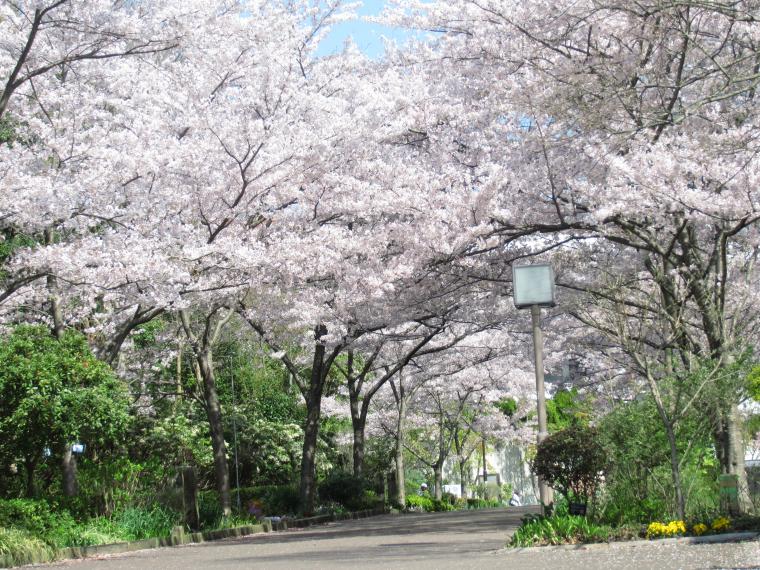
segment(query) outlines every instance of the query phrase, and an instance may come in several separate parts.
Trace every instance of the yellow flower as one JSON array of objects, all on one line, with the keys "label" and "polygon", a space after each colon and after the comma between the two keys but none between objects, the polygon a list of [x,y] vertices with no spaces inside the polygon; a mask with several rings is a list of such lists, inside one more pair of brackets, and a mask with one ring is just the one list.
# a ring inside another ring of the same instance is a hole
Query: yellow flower
[{"label": "yellow flower", "polygon": [[685,523],[680,520],[675,521],[671,521],[666,524],[658,522],[650,523],[647,529],[647,538],[654,538],[663,536],[668,537],[685,534],[686,530]]},{"label": "yellow flower", "polygon": [[707,525],[706,525],[702,523],[698,523],[693,526],[692,531],[694,535],[699,536],[700,536],[705,533],[708,529]]},{"label": "yellow flower", "polygon": [[664,524],[657,522],[653,522],[648,525],[647,530],[646,537],[649,539],[655,538],[663,535],[664,529]]},{"label": "yellow flower", "polygon": [[720,532],[724,531],[729,529],[730,525],[730,520],[725,517],[719,517],[712,521],[711,527],[713,531]]}]

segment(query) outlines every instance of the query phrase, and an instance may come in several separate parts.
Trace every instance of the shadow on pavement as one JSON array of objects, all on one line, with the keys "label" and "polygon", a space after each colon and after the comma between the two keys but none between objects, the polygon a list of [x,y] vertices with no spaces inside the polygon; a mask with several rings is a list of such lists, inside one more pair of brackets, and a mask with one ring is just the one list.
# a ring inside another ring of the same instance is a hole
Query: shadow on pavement
[{"label": "shadow on pavement", "polygon": [[[507,509],[457,511],[444,513],[412,513],[400,515],[382,515],[366,519],[342,521],[301,529],[291,529],[284,531],[249,536],[227,541],[204,543],[196,546],[200,547],[209,546],[238,545],[242,543],[264,540],[268,543],[280,543],[299,542],[309,540],[327,540],[373,536],[398,536],[419,535],[421,545],[427,544],[425,535],[447,534],[452,535],[473,535],[487,533],[510,533],[518,527],[523,516],[528,513],[538,513],[538,507],[512,507]],[[502,545],[505,539],[499,539]]]}]

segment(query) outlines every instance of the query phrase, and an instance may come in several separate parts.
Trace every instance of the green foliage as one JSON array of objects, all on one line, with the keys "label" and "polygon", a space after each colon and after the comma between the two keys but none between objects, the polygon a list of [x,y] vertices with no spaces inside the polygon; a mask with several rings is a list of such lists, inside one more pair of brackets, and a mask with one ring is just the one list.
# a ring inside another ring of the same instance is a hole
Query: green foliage
[{"label": "green foliage", "polygon": [[377,495],[371,490],[366,478],[356,477],[351,473],[339,471],[334,471],[318,484],[318,488],[320,501],[331,501],[341,504],[350,511],[356,511],[374,508],[377,503]]},{"label": "green foliage", "polygon": [[56,554],[56,549],[37,537],[27,531],[14,528],[4,528],[0,527],[0,559],[5,558],[13,565],[21,565],[33,563],[47,562],[53,560]]},{"label": "green foliage", "polygon": [[48,542],[55,544],[56,540],[51,540],[51,536],[76,526],[76,522],[68,511],[60,509],[44,500],[22,499],[0,500],[0,527],[21,529]]},{"label": "green foliage", "polygon": [[614,538],[630,538],[638,535],[638,530],[634,528],[625,528],[613,529],[612,527],[593,523],[585,517],[566,515],[558,515],[547,517],[530,515],[524,518],[521,525],[512,537],[509,546],[520,547],[597,542],[604,542]]},{"label": "green foliage", "polygon": [[[645,398],[620,405],[600,421],[598,429],[609,455],[609,464],[604,487],[596,510],[601,519],[613,524],[634,523],[646,523],[657,520],[668,520],[676,516],[668,442],[652,398]],[[717,464],[708,427],[701,416],[694,414],[684,417],[677,431],[677,444],[682,463],[682,481],[685,492],[687,518],[713,515],[718,505],[717,490]]]},{"label": "green foliage", "polygon": [[576,387],[569,390],[561,389],[556,392],[553,397],[546,401],[547,423],[549,433],[554,433],[575,425],[588,425],[590,414],[590,407],[588,403],[584,402]]},{"label": "green foliage", "polygon": [[17,142],[23,145],[32,142],[29,140],[25,140],[23,136],[20,132],[23,125],[9,113],[5,113],[3,117],[0,120],[0,145],[7,144],[11,147]]},{"label": "green foliage", "polygon": [[[218,370],[217,381],[220,399],[225,410],[225,438],[230,445],[231,453],[234,434],[236,429],[238,445],[238,460],[241,482],[248,485],[287,484],[297,479],[302,454],[304,408],[290,384],[290,375],[278,361],[254,352],[233,340],[221,344],[215,354]],[[235,389],[234,395],[232,389],[233,381]]]},{"label": "green foliage", "polygon": [[32,247],[38,243],[33,237],[23,234],[6,231],[0,238],[0,265],[4,264],[18,249]]},{"label": "green foliage", "polygon": [[756,437],[760,431],[760,414],[755,413],[749,416],[746,422],[745,426],[745,430],[751,439]]},{"label": "green foliage", "polygon": [[575,425],[551,435],[538,445],[536,456],[532,465],[533,471],[561,493],[569,501],[578,500],[585,502],[593,496],[601,476],[607,467],[607,452],[601,443],[596,428]]},{"label": "green foliage", "polygon": [[[241,511],[235,514],[240,517],[247,518],[262,516],[273,516],[294,515],[299,512],[299,490],[297,485],[292,484],[286,485],[266,485],[250,487],[244,487],[232,490],[233,506],[236,505],[238,492],[240,493]],[[198,502],[201,525],[204,529],[219,528],[223,518],[217,492],[210,490],[198,493]]]},{"label": "green foliage", "polygon": [[265,419],[255,419],[241,418],[238,428],[239,461],[243,469],[244,479],[259,484],[268,482],[279,484],[286,484],[294,479],[298,471],[302,451],[303,431],[298,424],[273,422]]},{"label": "green foliage", "polygon": [[138,504],[147,504],[155,501],[156,491],[164,481],[161,477],[168,468],[162,461],[162,457],[155,457],[146,463],[134,461],[123,455],[113,455],[100,462],[95,462],[83,457],[79,463],[78,472],[79,494],[77,498],[82,504],[78,512],[85,514],[91,513],[94,507],[97,513],[109,516],[113,513]]},{"label": "green foliage", "polygon": [[173,526],[179,523],[180,517],[177,513],[156,504],[148,508],[129,507],[116,513],[111,517],[111,522],[117,533],[128,541],[148,538],[169,536]]},{"label": "green foliage", "polygon": [[6,528],[14,529],[25,534],[15,534],[14,538],[27,537],[34,544],[41,542],[53,549],[74,546],[85,546],[115,542],[138,540],[145,538],[169,536],[172,528],[179,520],[179,514],[155,504],[145,508],[130,507],[116,512],[110,517],[96,517],[81,523],[77,522],[68,511],[42,500],[16,499],[8,501],[0,500],[0,531]]},{"label": "green foliage", "polygon": [[466,507],[469,509],[478,509],[495,508],[501,506],[501,501],[497,499],[485,499],[476,497],[474,498],[466,498]]},{"label": "green foliage", "polygon": [[432,512],[441,512],[452,511],[456,509],[454,505],[449,502],[445,500],[440,500],[433,498],[432,501]]},{"label": "green foliage", "polygon": [[141,444],[148,455],[161,457],[164,462],[173,467],[177,465],[188,464],[194,465],[202,469],[211,467],[213,463],[213,458],[208,424],[200,419],[177,413],[168,415],[162,418],[150,419],[148,424],[143,427],[144,431],[141,437]]},{"label": "green foliage", "polygon": [[406,496],[406,509],[413,511],[433,512],[433,500],[428,496],[412,494]]},{"label": "green foliage", "polygon": [[145,349],[154,346],[158,343],[158,335],[165,329],[167,325],[166,321],[160,318],[157,318],[142,325],[131,333],[131,338],[134,343],[136,348],[141,349]]},{"label": "green foliage", "polygon": [[299,508],[300,499],[298,486],[294,484],[284,485],[269,486],[268,490],[263,496],[265,512],[269,514],[278,515],[294,514],[298,512]]},{"label": "green foliage", "polygon": [[506,416],[511,417],[517,412],[518,406],[517,401],[513,398],[506,398],[499,401],[495,404],[497,408]]},{"label": "green foliage", "polygon": [[19,326],[0,343],[0,454],[9,464],[21,457],[31,470],[41,461],[46,448],[54,452],[75,441],[81,441],[90,446],[109,445],[121,438],[130,422],[128,393],[124,384],[116,378],[109,367],[95,358],[90,351],[83,335],[73,331],[67,331],[61,340],[54,339],[46,328],[37,326]]},{"label": "green foliage", "polygon": [[760,402],[760,364],[755,364],[751,369],[747,376],[747,389],[750,396],[755,402]]},{"label": "green foliage", "polygon": [[428,496],[412,495],[408,495],[406,498],[406,508],[411,511],[438,512],[443,512],[456,510],[456,507],[447,501],[434,499]]},{"label": "green foliage", "polygon": [[223,516],[222,508],[220,504],[218,491],[213,490],[208,490],[197,493],[197,503],[199,514],[199,522],[202,530],[217,528]]}]

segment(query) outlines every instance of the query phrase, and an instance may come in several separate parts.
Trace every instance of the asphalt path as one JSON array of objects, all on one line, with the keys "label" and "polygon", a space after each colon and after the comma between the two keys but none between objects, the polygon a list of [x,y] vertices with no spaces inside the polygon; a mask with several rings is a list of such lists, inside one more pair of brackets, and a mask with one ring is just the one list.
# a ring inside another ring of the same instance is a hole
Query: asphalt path
[{"label": "asphalt path", "polygon": [[266,568],[271,569],[323,568],[410,568],[416,570],[436,570],[468,568],[507,568],[532,569],[557,568],[582,570],[640,568],[760,568],[760,544],[756,541],[734,544],[691,545],[687,544],[669,545],[608,546],[517,549],[504,549],[506,541],[529,508],[462,511],[445,513],[386,515],[365,519],[344,521],[308,528],[260,534],[214,542],[150,550],[91,559],[60,562],[48,567],[78,570],[116,570],[140,568],[158,568],[165,570]]}]

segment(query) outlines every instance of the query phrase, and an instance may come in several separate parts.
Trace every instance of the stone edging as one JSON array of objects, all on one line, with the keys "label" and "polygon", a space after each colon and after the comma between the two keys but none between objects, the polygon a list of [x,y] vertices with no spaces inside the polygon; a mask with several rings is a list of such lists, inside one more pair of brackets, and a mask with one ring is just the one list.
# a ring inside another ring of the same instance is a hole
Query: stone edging
[{"label": "stone edging", "polygon": [[502,551],[526,554],[540,550],[589,550],[615,548],[643,547],[657,545],[694,544],[707,544],[737,542],[754,540],[760,538],[760,532],[736,532],[730,533],[693,537],[687,537],[669,538],[649,540],[619,541],[600,543],[571,544],[513,548],[507,548]]},{"label": "stone edging", "polygon": [[[81,547],[70,547],[59,549],[56,556],[51,560],[44,552],[32,553],[23,564],[53,562],[62,560],[84,558],[95,556],[125,553],[148,549],[205,542],[245,536],[265,532],[282,531],[291,528],[303,528],[335,521],[351,519],[357,519],[386,514],[386,510],[382,508],[341,514],[329,514],[297,519],[286,519],[275,522],[267,520],[260,524],[249,525],[238,527],[193,533],[185,532],[183,527],[176,527],[171,536],[162,538],[152,538],[136,541]],[[13,567],[10,556],[0,556],[0,568],[8,568]]]}]

